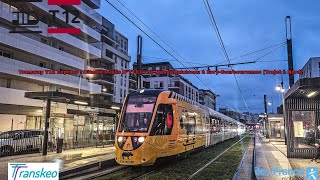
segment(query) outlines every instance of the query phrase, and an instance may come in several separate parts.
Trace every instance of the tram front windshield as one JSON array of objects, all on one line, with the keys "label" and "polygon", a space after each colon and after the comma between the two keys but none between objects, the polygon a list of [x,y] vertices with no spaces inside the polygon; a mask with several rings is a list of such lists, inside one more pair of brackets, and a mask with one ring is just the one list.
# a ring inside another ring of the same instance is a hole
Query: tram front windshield
[{"label": "tram front windshield", "polygon": [[124,110],[120,123],[119,132],[147,132],[151,121],[152,115],[156,100],[156,97],[149,96],[143,95],[136,95],[134,96],[129,96],[124,108]]}]

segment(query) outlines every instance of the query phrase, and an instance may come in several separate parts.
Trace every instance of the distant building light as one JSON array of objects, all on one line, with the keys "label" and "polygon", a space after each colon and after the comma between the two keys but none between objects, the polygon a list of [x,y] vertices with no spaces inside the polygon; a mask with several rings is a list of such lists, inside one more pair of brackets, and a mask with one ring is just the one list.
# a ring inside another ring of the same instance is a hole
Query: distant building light
[{"label": "distant building light", "polygon": [[78,101],[74,101],[75,104],[84,105],[88,105],[88,103],[86,102]]},{"label": "distant building light", "polygon": [[310,93],[306,96],[309,98],[315,95],[316,93],[316,91]]},{"label": "distant building light", "polygon": [[111,106],[111,109],[119,110],[121,108],[116,106]]}]

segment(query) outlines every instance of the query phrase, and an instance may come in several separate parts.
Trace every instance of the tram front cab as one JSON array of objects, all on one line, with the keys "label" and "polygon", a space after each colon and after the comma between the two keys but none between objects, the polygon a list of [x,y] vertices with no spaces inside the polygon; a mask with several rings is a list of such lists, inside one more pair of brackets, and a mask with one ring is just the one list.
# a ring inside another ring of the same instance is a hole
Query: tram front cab
[{"label": "tram front cab", "polygon": [[171,104],[163,104],[168,94],[160,90],[142,90],[140,91],[134,91],[128,95],[123,106],[117,129],[115,146],[116,148],[116,162],[123,165],[136,166],[140,165],[145,166],[154,164],[159,155],[165,147],[164,136],[171,133],[173,125],[173,112]]}]

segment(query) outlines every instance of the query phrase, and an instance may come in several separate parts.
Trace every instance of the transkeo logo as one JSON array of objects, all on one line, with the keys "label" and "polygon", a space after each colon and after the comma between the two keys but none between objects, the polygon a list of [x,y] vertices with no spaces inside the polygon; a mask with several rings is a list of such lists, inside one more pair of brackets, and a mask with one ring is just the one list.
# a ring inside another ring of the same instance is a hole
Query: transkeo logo
[{"label": "transkeo logo", "polygon": [[58,180],[59,178],[59,164],[57,163],[8,163],[8,180],[16,180],[37,179],[41,179]]}]

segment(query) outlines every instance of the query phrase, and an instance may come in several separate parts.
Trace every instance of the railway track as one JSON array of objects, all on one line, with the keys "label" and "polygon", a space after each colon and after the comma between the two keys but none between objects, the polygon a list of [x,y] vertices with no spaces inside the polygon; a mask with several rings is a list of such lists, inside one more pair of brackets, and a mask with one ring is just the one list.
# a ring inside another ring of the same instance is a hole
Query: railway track
[{"label": "railway track", "polygon": [[[183,159],[179,161],[175,160],[175,161],[172,160],[165,163],[150,167],[127,167],[121,166],[116,169],[112,170],[106,170],[84,178],[85,179],[105,180],[110,179],[132,180],[143,179],[162,179],[166,178],[175,179],[200,179],[195,177],[202,173],[209,166],[213,164],[240,143],[245,143],[250,141],[251,137],[247,135],[241,138],[234,138],[218,144],[201,152],[190,155],[190,157]],[[237,167],[240,161],[240,160],[236,164]],[[240,152],[239,155],[243,156]]]}]

